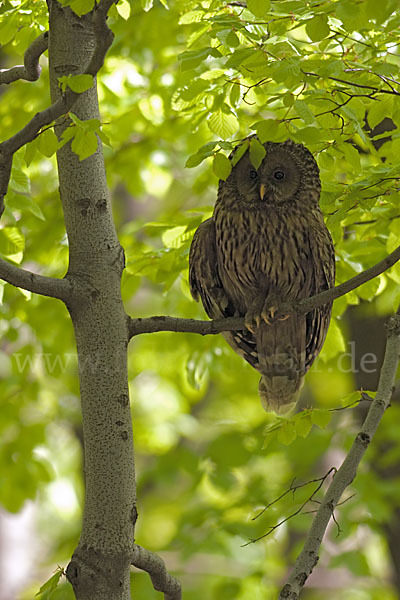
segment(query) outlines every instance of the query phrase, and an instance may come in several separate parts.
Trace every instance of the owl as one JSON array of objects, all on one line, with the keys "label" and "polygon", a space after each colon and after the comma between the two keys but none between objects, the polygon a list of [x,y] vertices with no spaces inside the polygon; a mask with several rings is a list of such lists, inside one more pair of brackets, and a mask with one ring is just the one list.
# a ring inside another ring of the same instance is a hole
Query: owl
[{"label": "owl", "polygon": [[189,279],[192,296],[201,300],[208,316],[213,319],[236,316],[244,318],[246,329],[242,331],[227,331],[222,334],[232,348],[261,374],[259,393],[264,410],[282,413],[289,411],[298,399],[305,375],[322,348],[330,322],[331,304],[326,304],[305,314],[293,314],[275,317],[277,307],[284,302],[290,302],[309,297],[334,286],[335,274],[334,247],[319,207],[319,200],[321,187],[318,167],[313,156],[303,145],[288,140],[281,143],[268,142],[264,144],[266,154],[258,170],[252,165],[248,149],[232,170],[226,181],[220,180],[213,216],[201,224],[196,231],[190,248],[189,265]]}]

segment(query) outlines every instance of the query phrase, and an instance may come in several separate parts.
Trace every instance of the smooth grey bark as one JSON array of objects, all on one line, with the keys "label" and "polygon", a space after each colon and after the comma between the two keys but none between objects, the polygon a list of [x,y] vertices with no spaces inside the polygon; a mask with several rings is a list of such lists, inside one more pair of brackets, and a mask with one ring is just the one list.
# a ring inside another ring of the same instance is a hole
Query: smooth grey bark
[{"label": "smooth grey bark", "polygon": [[[134,531],[136,508],[133,444],[128,389],[127,366],[128,327],[120,293],[120,281],[124,263],[124,254],[117,237],[113,221],[100,141],[95,154],[82,161],[72,152],[68,143],[57,154],[61,197],[69,243],[69,267],[66,277],[72,284],[71,288],[92,290],[73,294],[67,304],[73,323],[77,345],[83,422],[86,497],[81,538],[67,569],[67,574],[78,600],[130,600],[130,579],[129,568],[134,552]],[[54,0],[49,0],[50,19],[49,50],[49,64],[52,102],[61,97],[57,77],[83,72],[90,61],[95,45],[92,16],[77,17],[70,9],[64,8]],[[72,110],[82,120],[99,117],[96,83],[91,89],[80,95]],[[69,123],[64,119],[56,128],[58,136]]]}]

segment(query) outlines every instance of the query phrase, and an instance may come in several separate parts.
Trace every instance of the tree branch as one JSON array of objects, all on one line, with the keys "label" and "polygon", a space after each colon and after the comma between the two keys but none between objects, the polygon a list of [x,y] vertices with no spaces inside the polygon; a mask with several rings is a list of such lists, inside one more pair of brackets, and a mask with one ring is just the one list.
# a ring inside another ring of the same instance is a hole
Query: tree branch
[{"label": "tree branch", "polygon": [[318,294],[312,297],[300,300],[294,304],[284,303],[279,306],[276,316],[281,315],[290,314],[295,312],[300,313],[305,313],[324,304],[332,301],[350,292],[359,287],[363,284],[378,276],[390,268],[400,260],[400,245],[394,251],[378,263],[360,273],[354,277],[339,285]]},{"label": "tree branch", "polygon": [[132,565],[139,569],[147,572],[150,576],[153,586],[155,590],[164,593],[164,600],[181,600],[182,597],[181,586],[178,580],[167,572],[166,566],[162,558],[156,554],[147,550],[140,546],[136,545],[135,548],[135,553],[132,559]]},{"label": "tree branch", "polygon": [[[21,130],[11,137],[0,144],[0,217],[3,211],[3,200],[7,191],[11,168],[13,154],[21,147],[35,139],[42,128],[53,122],[70,110],[79,96],[80,95],[69,88],[67,88],[63,95],[54,103],[44,110],[36,114]],[[115,0],[101,0],[93,12],[94,29],[96,40],[96,46],[88,66],[83,74],[89,74],[95,76],[103,64],[106,53],[113,40],[113,34],[106,24],[106,18],[108,10]]]},{"label": "tree branch", "polygon": [[[246,329],[243,318],[235,317],[206,321],[165,316],[154,316],[147,318],[130,318],[128,323],[130,338],[139,334],[165,331],[195,333],[202,335],[215,334],[225,331]],[[275,317],[296,313],[306,313],[322,305],[330,302],[346,294],[379,275],[394,265],[400,258],[400,246],[377,264],[343,283],[309,298],[302,299],[292,303],[282,303],[275,312]]]},{"label": "tree branch", "polygon": [[60,299],[65,301],[72,294],[72,283],[67,279],[61,279],[43,276],[16,266],[0,258],[0,278],[10,284],[28,291],[51,297]]},{"label": "tree branch", "polygon": [[24,65],[20,65],[7,69],[0,69],[0,84],[8,84],[21,79],[29,81],[35,81],[40,77],[41,69],[39,62],[39,58],[48,49],[48,32],[44,32],[33,41],[27,49],[24,55]]},{"label": "tree branch", "polygon": [[330,519],[334,516],[334,511],[346,487],[351,484],[356,475],[358,467],[374,435],[386,409],[388,408],[392,394],[400,355],[400,317],[399,312],[390,318],[387,325],[387,340],[384,361],[382,367],[376,396],[372,403],[362,427],[357,435],[349,452],[336,474],[321,503],[312,524],[303,549],[297,559],[293,570],[279,595],[279,600],[297,600],[306,581],[318,561],[318,554],[321,543]]}]

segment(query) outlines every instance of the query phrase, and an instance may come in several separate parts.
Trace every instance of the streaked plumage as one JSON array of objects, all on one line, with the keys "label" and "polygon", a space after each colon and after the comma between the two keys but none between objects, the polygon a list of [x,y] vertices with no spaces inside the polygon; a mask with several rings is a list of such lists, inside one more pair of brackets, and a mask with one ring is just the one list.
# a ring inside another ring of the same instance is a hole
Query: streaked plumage
[{"label": "streaked plumage", "polygon": [[227,180],[219,183],[218,196],[213,216],[199,226],[194,236],[190,251],[189,276],[192,295],[197,301],[200,297],[209,317],[213,319],[232,316],[244,316],[248,330],[225,332],[224,337],[233,349],[261,373],[259,392],[264,409],[283,413],[297,400],[304,376],[321,350],[330,321],[331,305],[325,305],[305,315],[294,314],[283,320],[273,320],[273,308],[283,302],[309,297],[334,285],[335,269],[333,244],[319,208],[320,184],[318,167],[311,153],[303,146],[288,140],[282,143],[265,143],[266,155],[257,171],[251,163],[248,150],[233,169]]}]

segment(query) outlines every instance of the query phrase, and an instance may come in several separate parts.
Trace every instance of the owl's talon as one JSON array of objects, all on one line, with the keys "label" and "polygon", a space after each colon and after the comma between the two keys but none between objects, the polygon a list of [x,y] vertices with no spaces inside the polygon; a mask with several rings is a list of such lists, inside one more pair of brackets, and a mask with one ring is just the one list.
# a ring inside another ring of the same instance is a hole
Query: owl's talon
[{"label": "owl's talon", "polygon": [[246,314],[245,317],[245,325],[248,330],[254,335],[255,334],[260,322],[259,317],[253,316],[255,315]]},{"label": "owl's talon", "polygon": [[279,317],[278,318],[279,321],[283,321],[287,320],[290,316],[290,314],[286,314],[286,315]]},{"label": "owl's talon", "polygon": [[266,324],[271,325],[275,320],[275,314],[277,310],[277,306],[271,306],[273,307],[264,308],[262,311],[261,315]]}]

